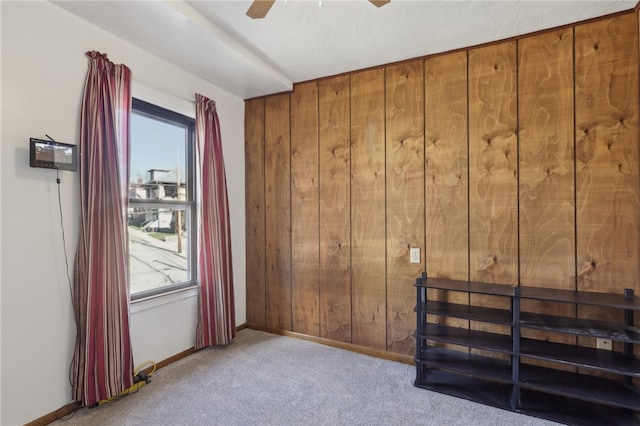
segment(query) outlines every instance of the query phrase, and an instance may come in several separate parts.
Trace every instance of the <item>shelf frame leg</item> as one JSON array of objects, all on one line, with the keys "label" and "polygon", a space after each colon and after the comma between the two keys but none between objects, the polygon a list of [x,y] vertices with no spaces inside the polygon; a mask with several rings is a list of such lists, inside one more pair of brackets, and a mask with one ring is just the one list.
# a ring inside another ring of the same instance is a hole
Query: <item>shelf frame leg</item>
[{"label": "shelf frame leg", "polygon": [[425,287],[427,278],[426,272],[423,272],[420,278],[417,278],[415,283],[416,291],[416,309],[417,313],[416,318],[417,319],[415,336],[416,340],[416,353],[414,361],[416,365],[416,385],[425,384],[427,371],[426,367],[419,362],[423,353],[427,346],[426,339],[422,337],[426,334],[425,331],[427,315],[426,316],[427,288]]},{"label": "shelf frame leg", "polygon": [[511,357],[512,369],[512,391],[510,404],[513,411],[518,410],[521,404],[520,385],[519,386],[520,378],[520,341],[521,337],[520,332],[520,287],[516,286],[513,290],[512,303],[512,325],[511,329],[512,345],[512,353]]},{"label": "shelf frame leg", "polygon": [[[624,309],[624,321],[626,326],[634,326],[634,311],[631,309]],[[624,354],[630,357],[634,357],[633,350],[633,344],[625,341],[624,346]],[[634,298],[634,290],[630,288],[626,288],[624,291],[625,298]],[[628,376],[625,376],[624,380],[626,384],[631,385],[633,382],[632,377]]]}]

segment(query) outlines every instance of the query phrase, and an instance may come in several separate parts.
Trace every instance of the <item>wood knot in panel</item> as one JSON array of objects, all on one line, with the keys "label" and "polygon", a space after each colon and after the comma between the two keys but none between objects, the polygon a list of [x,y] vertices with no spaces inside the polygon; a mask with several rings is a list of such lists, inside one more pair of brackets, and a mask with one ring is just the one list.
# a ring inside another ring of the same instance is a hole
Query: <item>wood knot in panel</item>
[{"label": "wood knot in panel", "polygon": [[594,51],[596,51],[596,53],[599,49],[599,43],[596,42],[593,47]]}]

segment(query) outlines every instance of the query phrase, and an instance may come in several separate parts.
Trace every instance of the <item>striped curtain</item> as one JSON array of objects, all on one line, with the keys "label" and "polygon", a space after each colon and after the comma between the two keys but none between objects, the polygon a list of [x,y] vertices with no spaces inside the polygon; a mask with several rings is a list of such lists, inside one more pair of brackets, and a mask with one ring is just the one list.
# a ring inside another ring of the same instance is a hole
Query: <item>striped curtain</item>
[{"label": "striped curtain", "polygon": [[199,290],[198,313],[195,346],[196,350],[209,346],[229,343],[235,336],[235,321],[230,226],[227,191],[219,122],[215,102],[196,93],[196,132],[198,163],[196,174],[199,191],[198,208],[198,270],[200,286]]},{"label": "striped curtain", "polygon": [[102,400],[116,396],[133,385],[133,363],[129,329],[129,265],[127,227],[129,140],[129,118],[131,107],[131,72],[126,66],[111,64],[106,55],[93,51],[87,53],[89,63],[82,102],[79,145],[80,155],[80,216],[79,237],[74,269],[73,302],[77,331],[72,368],[72,397],[86,406],[91,406]]}]

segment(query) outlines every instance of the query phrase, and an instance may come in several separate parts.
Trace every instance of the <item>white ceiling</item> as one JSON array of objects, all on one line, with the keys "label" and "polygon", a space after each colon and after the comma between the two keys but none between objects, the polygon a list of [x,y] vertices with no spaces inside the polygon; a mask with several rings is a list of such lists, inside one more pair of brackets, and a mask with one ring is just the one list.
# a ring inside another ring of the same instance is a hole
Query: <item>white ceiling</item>
[{"label": "white ceiling", "polygon": [[244,99],[290,90],[294,83],[356,70],[516,36],[634,8],[638,0],[560,1],[464,1],[394,0],[378,9],[366,0],[277,0],[265,18],[254,20],[244,14],[252,2],[244,0],[110,1],[52,1],[72,13]]}]

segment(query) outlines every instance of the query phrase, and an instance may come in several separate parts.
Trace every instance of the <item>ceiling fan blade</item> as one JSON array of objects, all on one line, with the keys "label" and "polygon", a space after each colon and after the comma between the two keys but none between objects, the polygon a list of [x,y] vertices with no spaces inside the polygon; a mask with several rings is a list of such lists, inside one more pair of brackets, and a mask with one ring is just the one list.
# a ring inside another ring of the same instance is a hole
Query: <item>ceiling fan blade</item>
[{"label": "ceiling fan blade", "polygon": [[254,0],[249,8],[245,14],[253,19],[260,19],[265,17],[274,3],[275,3],[275,0]]},{"label": "ceiling fan blade", "polygon": [[390,0],[370,0],[368,1],[377,7],[379,7],[378,8],[383,6],[390,2]]}]

